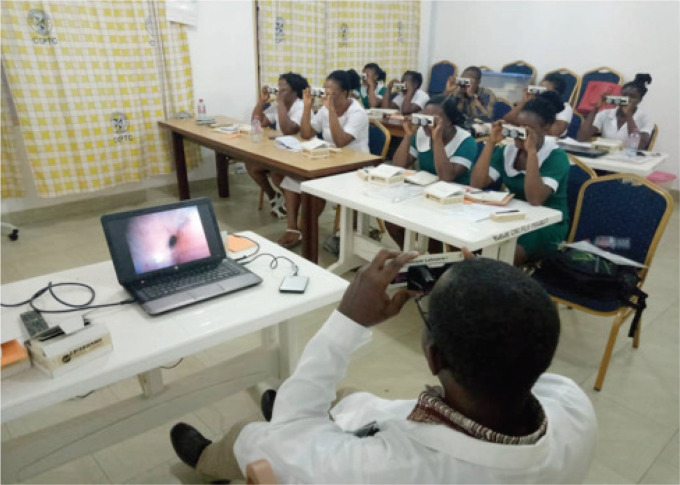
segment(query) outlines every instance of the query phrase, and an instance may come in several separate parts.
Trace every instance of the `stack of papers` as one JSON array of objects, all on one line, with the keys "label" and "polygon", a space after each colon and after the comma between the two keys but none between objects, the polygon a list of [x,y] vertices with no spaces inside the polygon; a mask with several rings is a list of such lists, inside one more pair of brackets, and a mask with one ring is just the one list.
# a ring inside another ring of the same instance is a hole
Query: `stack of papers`
[{"label": "stack of papers", "polygon": [[465,195],[466,199],[473,202],[495,205],[506,205],[514,196],[514,194],[507,192],[490,191],[470,190]]},{"label": "stack of papers", "polygon": [[439,180],[438,176],[429,172],[420,170],[416,172],[410,171],[406,171],[406,176],[405,180],[411,183],[422,186],[426,186],[434,183]]}]

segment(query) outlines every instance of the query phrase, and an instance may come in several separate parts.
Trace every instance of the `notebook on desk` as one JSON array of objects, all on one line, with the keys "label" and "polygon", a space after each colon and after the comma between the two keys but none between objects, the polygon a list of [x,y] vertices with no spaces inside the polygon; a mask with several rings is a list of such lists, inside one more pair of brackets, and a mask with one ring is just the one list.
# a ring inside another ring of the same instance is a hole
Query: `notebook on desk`
[{"label": "notebook on desk", "polygon": [[227,257],[211,202],[208,198],[199,198],[165,205],[119,213],[104,215],[101,220],[109,249],[118,280],[149,315],[155,315],[259,284],[262,280],[252,272]]},{"label": "notebook on desk", "polygon": [[579,156],[591,158],[595,158],[600,157],[609,153],[608,151],[603,149],[597,148],[590,146],[578,146],[567,143],[561,142],[559,139],[557,142],[558,146],[564,150],[568,153]]}]

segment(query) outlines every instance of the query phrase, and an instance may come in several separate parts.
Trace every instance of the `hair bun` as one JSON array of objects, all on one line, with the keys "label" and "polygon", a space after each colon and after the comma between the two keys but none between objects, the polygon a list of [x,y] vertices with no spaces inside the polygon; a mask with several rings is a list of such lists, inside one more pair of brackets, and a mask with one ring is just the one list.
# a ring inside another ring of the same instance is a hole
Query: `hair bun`
[{"label": "hair bun", "polygon": [[550,104],[556,114],[561,112],[564,108],[564,103],[561,98],[561,97],[557,92],[553,91],[546,91],[538,95],[538,98],[544,100]]},{"label": "hair bun", "polygon": [[646,86],[647,84],[651,84],[652,80],[652,78],[649,74],[645,73],[640,73],[636,74],[633,82],[636,84],[643,86]]}]

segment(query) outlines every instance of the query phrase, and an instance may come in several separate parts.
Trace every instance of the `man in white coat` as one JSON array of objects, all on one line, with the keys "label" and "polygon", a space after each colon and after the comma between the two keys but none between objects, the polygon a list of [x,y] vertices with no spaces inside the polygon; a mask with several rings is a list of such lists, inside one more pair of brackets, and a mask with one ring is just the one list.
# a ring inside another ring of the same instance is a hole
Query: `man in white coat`
[{"label": "man in white coat", "polygon": [[336,384],[344,378],[352,353],[372,338],[370,328],[397,314],[414,293],[402,289],[390,297],[385,290],[401,268],[416,254],[382,251],[369,266],[361,269],[347,290],[339,306],[305,348],[295,373],[283,383],[276,397],[271,421],[250,423],[213,443],[188,424],[180,423],[170,432],[173,445],[182,460],[202,473],[224,479],[238,478],[248,463],[264,458],[269,461],[279,483],[578,483],[586,477],[596,440],[596,422],[593,407],[584,392],[570,379],[546,373],[559,339],[560,323],[555,306],[540,286],[517,268],[493,260],[474,258],[455,264],[438,280],[427,301],[415,296],[423,317],[422,348],[432,374],[437,376],[442,387],[428,387],[414,400],[385,400],[364,392],[351,394],[332,407],[336,394]]}]

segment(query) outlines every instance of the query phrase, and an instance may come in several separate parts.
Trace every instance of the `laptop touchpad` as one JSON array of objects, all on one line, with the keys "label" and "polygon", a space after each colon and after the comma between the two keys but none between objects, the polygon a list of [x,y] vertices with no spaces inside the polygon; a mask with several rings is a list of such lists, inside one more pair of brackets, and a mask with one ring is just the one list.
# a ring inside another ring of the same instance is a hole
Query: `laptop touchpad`
[{"label": "laptop touchpad", "polygon": [[213,297],[225,293],[221,286],[216,283],[211,284],[195,288],[187,291],[188,294],[197,300],[201,300]]}]

